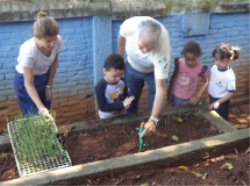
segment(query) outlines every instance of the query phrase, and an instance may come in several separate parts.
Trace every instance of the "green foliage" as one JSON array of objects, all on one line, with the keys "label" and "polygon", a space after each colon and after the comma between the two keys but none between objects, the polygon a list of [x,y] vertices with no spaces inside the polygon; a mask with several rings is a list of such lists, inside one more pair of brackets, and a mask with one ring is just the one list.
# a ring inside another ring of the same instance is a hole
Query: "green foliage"
[{"label": "green foliage", "polygon": [[[23,162],[32,161],[46,157],[55,157],[61,149],[56,137],[56,128],[51,119],[49,119],[42,115],[33,115],[35,116],[27,117],[23,118],[22,116],[17,116],[12,123],[8,124],[10,125],[9,130],[10,128],[11,138],[15,147],[19,160]],[[51,112],[52,116],[56,116],[54,112]]]}]

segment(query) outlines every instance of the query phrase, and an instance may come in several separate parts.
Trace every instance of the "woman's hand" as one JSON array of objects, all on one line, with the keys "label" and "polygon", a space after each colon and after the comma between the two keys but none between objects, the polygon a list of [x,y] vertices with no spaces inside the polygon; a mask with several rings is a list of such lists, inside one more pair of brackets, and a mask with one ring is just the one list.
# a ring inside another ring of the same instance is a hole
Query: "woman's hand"
[{"label": "woman's hand", "polygon": [[46,97],[46,101],[50,101],[52,98],[52,93],[53,95],[51,88],[47,88],[46,86],[45,91]]},{"label": "woman's hand", "polygon": [[53,122],[53,117],[49,114],[49,110],[45,107],[40,107],[42,108],[38,108],[38,114],[44,115],[45,117],[52,120]]}]

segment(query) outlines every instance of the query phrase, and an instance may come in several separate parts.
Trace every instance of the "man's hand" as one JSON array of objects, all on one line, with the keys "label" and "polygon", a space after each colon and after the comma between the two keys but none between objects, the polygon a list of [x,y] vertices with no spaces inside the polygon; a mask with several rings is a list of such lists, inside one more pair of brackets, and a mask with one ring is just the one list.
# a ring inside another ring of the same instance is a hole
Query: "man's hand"
[{"label": "man's hand", "polygon": [[131,103],[135,98],[134,96],[129,96],[131,97],[127,97],[123,102],[124,107],[127,108],[129,107]]},{"label": "man's hand", "polygon": [[154,134],[156,134],[156,125],[154,121],[150,120],[145,124],[144,129],[141,135],[140,134],[140,138],[149,137],[153,135]]}]

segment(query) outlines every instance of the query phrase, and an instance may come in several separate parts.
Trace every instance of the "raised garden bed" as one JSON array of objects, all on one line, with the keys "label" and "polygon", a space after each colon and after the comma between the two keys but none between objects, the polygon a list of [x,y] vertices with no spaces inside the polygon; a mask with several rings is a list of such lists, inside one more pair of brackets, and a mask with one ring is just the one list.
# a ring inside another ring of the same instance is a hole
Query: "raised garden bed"
[{"label": "raised garden bed", "polygon": [[[219,149],[225,145],[242,143],[242,140],[246,141],[246,136],[250,137],[244,130],[240,134],[234,132],[241,132],[236,130],[228,123],[212,112],[208,111],[203,105],[197,107],[197,112],[194,112],[195,108],[189,106],[166,109],[162,115],[161,122],[157,128],[158,134],[152,138],[145,140],[145,144],[142,153],[138,153],[138,130],[135,129],[139,127],[141,121],[147,121],[149,113],[143,113],[134,115],[117,117],[105,120],[100,120],[97,122],[84,122],[73,124],[63,128],[59,129],[59,133],[63,133],[68,130],[74,128],[69,134],[66,145],[75,166],[51,172],[43,173],[28,177],[8,181],[2,183],[11,185],[22,184],[31,184],[36,183],[37,185],[50,184],[65,185],[70,184],[72,180],[82,180],[96,178],[100,178],[112,170],[115,174],[124,170],[129,171],[136,168],[142,168],[153,165],[170,165],[173,161],[180,163],[180,159],[184,159],[188,161],[195,158],[197,154],[206,149],[211,150]],[[71,148],[83,155],[78,157],[79,161],[75,159],[71,153]],[[89,143],[86,147],[84,144],[86,140],[94,141],[94,145]],[[173,140],[172,136],[178,136],[178,142]],[[192,131],[199,131],[200,136],[192,133]],[[91,154],[87,154],[91,146],[93,148]],[[185,119],[186,114],[193,116]],[[178,121],[178,118],[182,118],[183,122]],[[115,151],[110,152],[113,146]],[[123,143],[112,144],[120,141]],[[93,152],[98,152],[96,157]],[[84,141],[79,142],[78,138]],[[200,125],[201,120],[204,125]],[[195,138],[190,138],[193,134]],[[161,141],[161,145],[156,144]],[[192,117],[196,119],[191,121]],[[158,148],[157,151],[152,149]],[[102,136],[102,139],[98,139]],[[115,139],[114,137],[120,137]]]},{"label": "raised garden bed", "polygon": [[[218,151],[221,155],[217,157],[216,156],[210,157],[208,153],[204,153],[202,157],[194,163],[184,162],[178,166],[174,167],[170,167],[165,165],[155,166],[141,170],[136,169],[115,174],[111,170],[109,175],[102,177],[98,177],[94,179],[87,179],[79,181],[76,180],[68,183],[68,184],[73,185],[137,185],[145,186],[160,185],[250,185],[249,176],[250,172],[249,169],[250,163],[249,154],[246,150],[242,151],[238,151],[235,146],[235,149],[230,149],[234,152],[225,154],[223,151]],[[232,165],[232,167],[228,166]]]},{"label": "raised garden bed", "polygon": [[[79,134],[74,134],[67,138],[65,143],[67,143],[67,150],[74,165],[83,164],[95,161],[113,158],[127,155],[137,153],[139,148],[138,127],[140,126],[140,122],[134,122],[134,123],[105,127],[107,128],[102,128],[98,131],[82,132]],[[157,127],[157,134],[150,138],[144,140],[143,151],[153,150],[186,142],[209,137],[223,133],[223,131],[218,131],[215,126],[211,125],[209,121],[197,113],[193,113],[179,114],[180,115],[174,114],[159,118],[161,119]]]}]

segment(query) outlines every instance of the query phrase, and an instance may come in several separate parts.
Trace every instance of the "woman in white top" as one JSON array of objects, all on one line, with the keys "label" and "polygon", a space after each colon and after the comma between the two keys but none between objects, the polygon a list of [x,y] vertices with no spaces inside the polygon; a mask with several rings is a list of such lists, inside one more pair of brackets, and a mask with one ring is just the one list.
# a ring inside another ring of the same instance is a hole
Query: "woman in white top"
[{"label": "woman in white top", "polygon": [[16,67],[16,72],[14,80],[14,85],[18,103],[24,116],[29,115],[38,114],[43,114],[50,117],[49,110],[51,106],[52,90],[51,92],[52,84],[56,72],[58,61],[58,56],[59,52],[63,49],[64,45],[62,39],[58,34],[59,32],[59,28],[57,23],[54,19],[50,17],[45,13],[41,11],[37,15],[37,19],[34,24],[32,32],[34,37],[30,39],[21,45],[19,55],[17,59],[18,63]]}]

